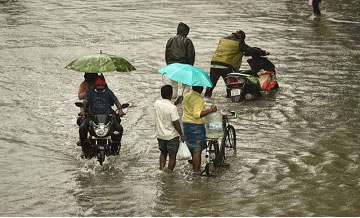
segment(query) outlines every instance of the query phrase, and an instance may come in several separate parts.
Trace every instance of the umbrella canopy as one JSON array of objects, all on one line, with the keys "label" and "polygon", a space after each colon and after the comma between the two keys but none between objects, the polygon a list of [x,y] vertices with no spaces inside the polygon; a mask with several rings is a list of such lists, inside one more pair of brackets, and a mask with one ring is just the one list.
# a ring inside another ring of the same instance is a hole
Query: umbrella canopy
[{"label": "umbrella canopy", "polygon": [[66,69],[70,69],[81,72],[90,73],[99,73],[115,71],[122,72],[129,72],[133,70],[136,70],[136,68],[130,64],[127,60],[119,56],[106,54],[100,51],[100,54],[85,56],[80,57],[74,60],[65,67]]},{"label": "umbrella canopy", "polygon": [[173,81],[179,82],[190,86],[202,86],[213,87],[212,83],[208,74],[200,68],[186,64],[175,63],[166,66],[158,70],[159,73],[164,75],[167,78]]}]

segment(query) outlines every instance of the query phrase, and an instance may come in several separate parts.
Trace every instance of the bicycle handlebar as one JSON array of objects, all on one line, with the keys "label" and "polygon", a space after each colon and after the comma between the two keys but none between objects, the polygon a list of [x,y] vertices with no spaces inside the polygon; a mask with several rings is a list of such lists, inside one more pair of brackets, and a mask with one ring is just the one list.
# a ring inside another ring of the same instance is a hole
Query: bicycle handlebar
[{"label": "bicycle handlebar", "polygon": [[226,112],[224,113],[225,112],[221,112],[221,114],[227,116],[231,116],[235,118],[237,118],[237,113],[234,111],[230,111],[230,114]]}]

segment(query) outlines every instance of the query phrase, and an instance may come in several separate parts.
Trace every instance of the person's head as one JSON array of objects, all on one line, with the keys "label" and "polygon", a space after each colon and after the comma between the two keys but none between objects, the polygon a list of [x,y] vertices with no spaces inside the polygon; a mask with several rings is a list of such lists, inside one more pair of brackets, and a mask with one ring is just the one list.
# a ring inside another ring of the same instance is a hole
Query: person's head
[{"label": "person's head", "polygon": [[201,94],[203,90],[203,86],[192,86],[192,90],[198,92],[200,94]]},{"label": "person's head", "polygon": [[241,30],[239,30],[234,33],[239,39],[245,40],[246,36],[245,32]]},{"label": "person's head", "polygon": [[161,95],[163,99],[168,99],[170,100],[172,96],[173,92],[173,89],[171,85],[164,85],[161,89]]},{"label": "person's head", "polygon": [[189,32],[190,28],[189,26],[184,23],[180,22],[178,25],[177,30],[177,35],[187,36]]},{"label": "person's head", "polygon": [[104,90],[107,85],[106,82],[102,76],[97,76],[95,82],[94,80],[94,84],[93,84],[96,90],[101,92],[102,91]]},{"label": "person's head", "polygon": [[85,73],[84,76],[85,81],[88,82],[92,82],[96,79],[97,75],[98,74],[92,73]]}]

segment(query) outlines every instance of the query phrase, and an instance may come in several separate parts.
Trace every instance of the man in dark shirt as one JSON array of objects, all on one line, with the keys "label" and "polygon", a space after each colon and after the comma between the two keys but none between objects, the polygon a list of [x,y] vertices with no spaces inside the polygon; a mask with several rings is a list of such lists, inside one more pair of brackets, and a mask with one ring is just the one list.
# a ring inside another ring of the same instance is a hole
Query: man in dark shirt
[{"label": "man in dark shirt", "polygon": [[[118,110],[118,114],[120,117],[124,115],[124,113],[121,107],[121,104],[117,98],[112,91],[108,88],[106,88],[106,83],[102,76],[98,76],[94,83],[94,88],[88,89],[85,97],[83,101],[84,105],[79,115],[84,116],[86,107],[88,108],[88,112],[95,115],[100,114],[111,114],[109,113],[115,114],[115,111],[110,107],[115,104]],[[79,129],[80,142],[82,147],[86,146],[87,135],[91,118],[86,117],[82,122]],[[113,119],[113,126],[114,130],[119,132],[119,134],[112,136],[112,140],[120,143],[122,136],[123,132],[123,128],[120,124],[117,119]]]},{"label": "man in dark shirt", "polygon": [[[180,22],[177,28],[177,34],[169,39],[167,42],[165,52],[165,60],[167,65],[175,63],[194,65],[195,59],[195,49],[191,39],[188,36],[190,29],[190,27],[184,23]],[[178,95],[178,83],[171,80],[171,84],[173,87],[173,94],[172,98],[176,98]],[[185,93],[185,90],[190,91],[190,87],[184,84],[182,86]]]},{"label": "man in dark shirt", "polygon": [[180,63],[185,64],[194,65],[195,57],[195,51],[194,46],[190,38],[186,37],[189,33],[190,29],[190,27],[184,23],[180,22],[178,25],[177,30],[177,34],[169,39],[167,42],[166,46],[165,55],[165,60],[167,65],[174,63]]}]

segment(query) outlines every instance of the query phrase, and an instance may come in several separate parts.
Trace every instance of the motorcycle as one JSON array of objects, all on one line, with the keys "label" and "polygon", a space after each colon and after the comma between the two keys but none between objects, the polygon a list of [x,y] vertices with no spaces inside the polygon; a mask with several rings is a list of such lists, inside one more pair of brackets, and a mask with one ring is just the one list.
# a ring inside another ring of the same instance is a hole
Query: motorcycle
[{"label": "motorcycle", "polygon": [[[96,157],[102,167],[106,156],[115,155],[119,155],[120,150],[121,146],[121,142],[113,139],[121,133],[113,130],[113,125],[114,119],[118,119],[117,120],[120,125],[121,121],[119,115],[109,114],[99,114],[95,115],[90,113],[86,113],[85,116],[86,118],[90,118],[89,127],[89,135],[87,140],[84,145],[81,145],[85,158],[90,159],[96,156]],[[83,107],[85,105],[81,102],[76,102],[75,105],[79,107]],[[122,105],[122,110],[126,108],[130,105],[126,103]]]},{"label": "motorcycle", "polygon": [[[252,70],[244,70],[237,72],[230,73],[225,77],[226,87],[230,90],[232,102],[238,102],[245,99],[246,100],[257,99],[268,94],[270,91],[278,89],[279,87],[276,77],[276,72],[274,64],[264,56],[256,56],[254,55],[249,59],[247,61],[251,69]],[[251,56],[245,53],[244,53],[245,56]]]}]

